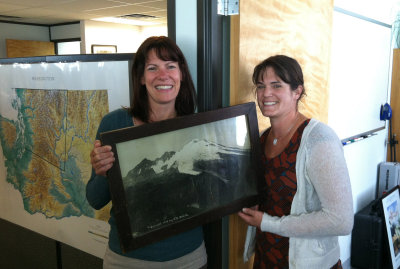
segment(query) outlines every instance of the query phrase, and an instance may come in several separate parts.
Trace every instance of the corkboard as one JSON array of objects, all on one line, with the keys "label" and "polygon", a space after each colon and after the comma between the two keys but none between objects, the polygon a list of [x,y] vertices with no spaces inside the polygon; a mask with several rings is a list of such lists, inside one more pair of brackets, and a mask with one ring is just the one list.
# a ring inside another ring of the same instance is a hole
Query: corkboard
[{"label": "corkboard", "polygon": [[[333,0],[289,0],[285,1],[275,0],[241,0],[240,5],[240,14],[231,18],[231,62],[230,99],[231,105],[252,101],[256,101],[254,90],[251,80],[254,66],[269,56],[280,54],[285,54],[298,60],[303,69],[307,96],[303,100],[299,107],[301,112],[307,116],[316,118],[324,122],[328,120],[329,83],[331,40],[333,9]],[[252,262],[243,263],[243,248],[247,225],[236,215],[230,215],[229,268],[233,269],[244,268],[252,268]],[[268,120],[258,111],[259,128],[261,132],[270,125]]]},{"label": "corkboard", "polygon": [[7,56],[8,58],[21,57],[29,57],[40,56],[55,55],[55,50],[53,42],[36,41],[26,40],[20,40],[6,39],[6,44]]}]

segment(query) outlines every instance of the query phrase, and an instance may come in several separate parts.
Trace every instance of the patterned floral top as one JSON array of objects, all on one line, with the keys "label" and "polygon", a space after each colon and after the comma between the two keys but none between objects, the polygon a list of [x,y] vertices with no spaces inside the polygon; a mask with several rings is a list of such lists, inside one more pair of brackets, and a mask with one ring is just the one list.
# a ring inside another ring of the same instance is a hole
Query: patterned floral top
[{"label": "patterned floral top", "polygon": [[[260,205],[259,209],[273,216],[282,216],[290,214],[292,201],[297,189],[296,166],[296,159],[302,136],[304,129],[308,124],[310,120],[303,122],[293,135],[283,152],[274,158],[268,159],[263,153],[262,160],[264,167],[264,177],[266,181],[267,188],[264,197],[264,202]],[[288,260],[289,244],[289,238],[266,232],[262,232],[257,228],[254,265],[253,269],[260,269],[289,268]],[[262,135],[260,139],[262,149],[265,149],[265,142],[271,129],[267,129]],[[342,269],[340,260],[332,269]]]}]

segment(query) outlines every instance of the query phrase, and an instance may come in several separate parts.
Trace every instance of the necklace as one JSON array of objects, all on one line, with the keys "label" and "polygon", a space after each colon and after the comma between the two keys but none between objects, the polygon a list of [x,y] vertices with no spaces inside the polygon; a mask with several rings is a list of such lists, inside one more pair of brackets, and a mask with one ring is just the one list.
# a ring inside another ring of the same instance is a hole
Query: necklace
[{"label": "necklace", "polygon": [[285,131],[284,135],[277,137],[274,138],[272,143],[273,143],[274,146],[276,146],[278,142],[278,138],[279,139],[283,138],[288,135],[291,130],[295,125],[297,121],[298,115],[299,115],[297,112],[297,114],[294,121],[293,122],[286,132]]}]

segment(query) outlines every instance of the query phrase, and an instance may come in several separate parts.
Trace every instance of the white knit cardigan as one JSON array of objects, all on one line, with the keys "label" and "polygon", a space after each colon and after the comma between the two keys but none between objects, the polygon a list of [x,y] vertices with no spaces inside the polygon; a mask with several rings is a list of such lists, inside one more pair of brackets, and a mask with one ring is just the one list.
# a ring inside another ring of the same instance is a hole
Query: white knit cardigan
[{"label": "white knit cardigan", "polygon": [[[296,164],[297,190],[292,203],[290,215],[281,217],[275,217],[264,213],[260,227],[261,231],[274,233],[289,238],[289,268],[296,269],[317,269],[330,268],[339,261],[340,255],[338,240],[338,235],[346,235],[351,232],[353,225],[353,204],[351,186],[349,176],[341,142],[333,130],[328,126],[312,118],[304,130],[297,156]],[[254,252],[254,245],[255,227],[249,226],[245,246],[244,260],[248,260]]]}]

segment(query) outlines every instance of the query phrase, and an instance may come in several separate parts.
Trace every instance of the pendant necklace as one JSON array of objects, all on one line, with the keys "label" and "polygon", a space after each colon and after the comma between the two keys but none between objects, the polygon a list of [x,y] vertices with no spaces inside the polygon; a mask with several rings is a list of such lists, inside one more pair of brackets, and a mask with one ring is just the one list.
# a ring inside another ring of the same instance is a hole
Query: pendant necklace
[{"label": "pendant necklace", "polygon": [[295,125],[297,121],[298,115],[300,114],[297,114],[294,121],[288,129],[285,134],[279,137],[274,138],[272,143],[273,143],[274,146],[276,146],[278,142],[278,139],[280,139],[284,137],[289,134],[289,133],[291,130]]},{"label": "pendant necklace", "polygon": [[274,138],[273,143],[274,146],[277,144],[278,138]]}]

